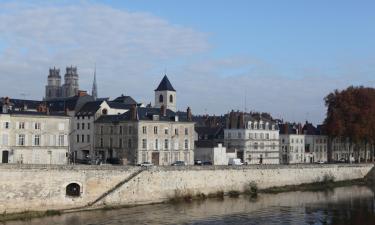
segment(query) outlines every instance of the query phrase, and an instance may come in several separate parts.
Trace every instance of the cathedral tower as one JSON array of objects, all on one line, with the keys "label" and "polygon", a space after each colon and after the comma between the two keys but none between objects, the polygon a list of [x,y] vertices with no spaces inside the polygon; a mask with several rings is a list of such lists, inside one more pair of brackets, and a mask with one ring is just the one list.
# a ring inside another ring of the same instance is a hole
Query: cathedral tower
[{"label": "cathedral tower", "polygon": [[61,97],[61,81],[60,70],[55,68],[49,68],[48,83],[46,87],[45,100],[49,100],[54,98],[58,98]]},{"label": "cathedral tower", "polygon": [[79,79],[77,71],[77,67],[70,66],[72,67],[66,67],[66,73],[64,77],[65,82],[63,86],[62,87],[62,97],[69,97],[74,96],[78,94],[79,88],[78,79]]},{"label": "cathedral tower", "polygon": [[163,105],[168,109],[169,109],[175,112],[176,110],[176,90],[174,89],[167,76],[165,75],[159,85],[155,90],[155,107],[159,108]]}]

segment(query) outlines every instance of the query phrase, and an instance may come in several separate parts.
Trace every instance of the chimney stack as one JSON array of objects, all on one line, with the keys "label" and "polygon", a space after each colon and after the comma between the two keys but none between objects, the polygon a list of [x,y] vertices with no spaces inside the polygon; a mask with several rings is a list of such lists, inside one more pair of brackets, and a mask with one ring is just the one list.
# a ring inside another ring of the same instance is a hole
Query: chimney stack
[{"label": "chimney stack", "polygon": [[244,124],[245,126],[244,118],[244,114],[242,111],[239,115],[239,119],[238,126],[239,124],[238,128],[241,129],[245,127]]},{"label": "chimney stack", "polygon": [[187,119],[188,121],[192,121],[192,115],[190,107],[188,107],[187,110]]},{"label": "chimney stack", "polygon": [[163,115],[165,118],[166,114],[166,107],[163,105],[165,104],[161,105],[160,113],[162,117]]},{"label": "chimney stack", "polygon": [[131,106],[130,112],[131,116],[131,120],[136,120],[137,118],[137,112],[136,105],[135,104]]}]

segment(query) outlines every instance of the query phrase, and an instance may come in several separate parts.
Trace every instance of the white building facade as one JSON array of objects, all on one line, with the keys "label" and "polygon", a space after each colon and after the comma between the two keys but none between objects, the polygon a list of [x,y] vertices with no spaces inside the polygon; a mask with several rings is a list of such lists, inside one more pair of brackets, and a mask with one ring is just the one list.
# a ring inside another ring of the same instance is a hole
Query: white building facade
[{"label": "white building facade", "polygon": [[68,164],[69,142],[70,117],[62,115],[47,115],[46,113],[32,112],[12,112],[0,114],[0,150],[1,148],[0,161],[3,163],[36,164]]},{"label": "white building facade", "polygon": [[224,128],[224,140],[225,146],[230,149],[234,148],[237,153],[237,157],[241,159],[246,164],[279,164],[279,130],[277,124],[272,119],[260,118],[260,117],[245,113],[240,113],[230,112],[229,119],[226,130]]},{"label": "white building facade", "polygon": [[280,134],[280,147],[281,163],[284,164],[293,164],[310,162],[308,154],[305,154],[305,135],[299,134]]}]

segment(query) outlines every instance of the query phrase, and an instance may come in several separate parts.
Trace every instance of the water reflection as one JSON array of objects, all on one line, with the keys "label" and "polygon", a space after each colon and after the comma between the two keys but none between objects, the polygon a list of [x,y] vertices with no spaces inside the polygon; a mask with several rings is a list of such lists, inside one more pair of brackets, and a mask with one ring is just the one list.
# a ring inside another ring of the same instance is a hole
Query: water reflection
[{"label": "water reflection", "polygon": [[360,225],[375,224],[374,196],[374,192],[367,187],[352,186],[339,188],[326,192],[295,192],[275,194],[262,194],[256,199],[250,199],[242,196],[236,199],[226,198],[224,200],[212,199],[204,201],[198,201],[190,203],[172,204],[162,204],[141,206],[116,210],[83,212],[62,215],[58,216],[32,220],[25,222],[17,221],[5,223],[8,225],[23,225],[27,224],[32,225],[46,224],[67,225],[109,225],[132,224],[205,224],[209,225],[216,224],[296,224],[356,224]]}]

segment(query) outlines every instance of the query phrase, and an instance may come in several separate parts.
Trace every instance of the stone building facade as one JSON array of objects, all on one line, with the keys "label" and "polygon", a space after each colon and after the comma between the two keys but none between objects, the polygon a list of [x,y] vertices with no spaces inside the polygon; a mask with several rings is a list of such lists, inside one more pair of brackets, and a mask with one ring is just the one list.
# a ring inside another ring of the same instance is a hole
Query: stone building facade
[{"label": "stone building facade", "polygon": [[150,162],[156,165],[169,165],[177,161],[183,161],[188,165],[194,164],[194,124],[191,120],[191,113],[188,109],[187,118],[182,118],[176,113],[163,107],[159,108],[153,108],[149,107],[141,108],[134,106],[127,112],[120,115],[111,115],[101,116],[95,123],[95,149],[104,161],[129,165],[136,165],[145,162]]},{"label": "stone building facade", "polygon": [[244,163],[251,164],[279,164],[279,128],[275,121],[267,114],[235,112],[232,111],[229,115],[227,121],[227,125],[224,131],[224,142],[227,149],[234,149],[237,153],[237,157],[241,159]]},{"label": "stone building facade", "polygon": [[311,157],[310,162],[315,162],[313,163],[320,162],[325,163],[329,161],[329,140],[328,136],[324,133],[322,125],[318,125],[317,127],[314,126],[310,123],[306,122],[302,129],[302,131],[305,136],[305,152],[311,154]]},{"label": "stone building facade", "polygon": [[71,151],[73,155],[73,162],[78,163],[94,163],[97,158],[99,157],[98,153],[94,151],[95,139],[95,130],[94,123],[100,116],[105,115],[118,115],[126,112],[130,108],[127,105],[104,101],[93,101],[85,103],[79,110],[72,118],[71,139],[70,141],[71,145]]},{"label": "stone building facade", "polygon": [[23,111],[7,111],[3,106],[3,110],[0,116],[0,162],[5,163],[32,164],[65,164],[68,162],[69,144],[69,132],[70,118],[61,114],[51,114],[39,112]]}]

